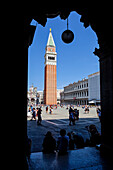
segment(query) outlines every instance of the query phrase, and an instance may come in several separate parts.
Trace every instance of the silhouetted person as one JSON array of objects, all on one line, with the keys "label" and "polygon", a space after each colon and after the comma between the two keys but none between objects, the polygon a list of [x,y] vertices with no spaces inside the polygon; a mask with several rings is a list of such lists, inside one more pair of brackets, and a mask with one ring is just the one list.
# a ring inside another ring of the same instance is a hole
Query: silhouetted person
[{"label": "silhouetted person", "polygon": [[71,133],[68,133],[67,136],[69,136],[69,150],[74,150],[74,141],[71,136]]},{"label": "silhouetted person", "polygon": [[88,129],[91,135],[90,138],[91,145],[94,146],[97,144],[101,144],[101,136],[97,129],[95,125],[91,124],[89,127],[89,129]]},{"label": "silhouetted person", "polygon": [[43,153],[54,153],[56,149],[56,141],[53,137],[51,132],[49,131],[48,130],[47,134],[46,134],[44,139],[43,142],[42,147],[43,145]]},{"label": "silhouetted person", "polygon": [[66,133],[65,129],[61,129],[60,132],[60,136],[58,137],[57,146],[58,151],[59,155],[63,155],[67,153],[67,151],[69,143],[69,138],[70,137],[66,136]]},{"label": "silhouetted person", "polygon": [[76,133],[72,132],[75,145],[76,145],[76,148],[83,148],[84,146],[84,140],[81,134],[80,133]]},{"label": "silhouetted person", "polygon": [[37,112],[38,118],[37,125],[41,125],[42,118],[41,117],[41,111],[42,111],[40,107]]}]

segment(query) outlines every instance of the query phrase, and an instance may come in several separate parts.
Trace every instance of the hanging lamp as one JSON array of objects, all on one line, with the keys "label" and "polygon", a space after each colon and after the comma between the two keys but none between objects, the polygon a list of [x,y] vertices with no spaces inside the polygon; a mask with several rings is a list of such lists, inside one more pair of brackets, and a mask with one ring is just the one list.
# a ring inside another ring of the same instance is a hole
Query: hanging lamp
[{"label": "hanging lamp", "polygon": [[64,43],[68,43],[67,44],[72,42],[74,38],[74,33],[70,30],[68,28],[68,17],[67,19],[67,30],[65,30],[62,34],[62,39]]}]

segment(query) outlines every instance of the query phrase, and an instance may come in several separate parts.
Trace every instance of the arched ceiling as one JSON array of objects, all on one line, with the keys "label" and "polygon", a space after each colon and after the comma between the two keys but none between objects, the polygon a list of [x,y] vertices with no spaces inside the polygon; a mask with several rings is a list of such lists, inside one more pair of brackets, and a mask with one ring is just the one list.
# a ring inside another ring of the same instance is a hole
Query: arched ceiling
[{"label": "arched ceiling", "polygon": [[86,29],[89,25],[96,33],[98,38],[98,42],[101,48],[102,48],[103,44],[106,44],[111,45],[111,41],[110,41],[112,30],[111,13],[112,11],[109,3],[109,6],[105,5],[99,6],[99,5],[95,3],[95,6],[94,4],[82,7],[77,5],[73,4],[73,7],[67,7],[69,8],[61,7],[54,7],[55,5],[51,7],[51,5],[49,8],[47,7],[40,8],[40,5],[36,10],[34,9],[30,14],[30,15],[24,17],[25,24],[26,26],[29,25],[32,20],[33,19],[34,19],[40,24],[43,26],[45,26],[47,21],[47,18],[53,18],[58,16],[59,15],[61,19],[65,19],[69,16],[70,12],[74,11],[81,15],[80,23],[81,22],[85,23],[84,24],[84,26]]}]

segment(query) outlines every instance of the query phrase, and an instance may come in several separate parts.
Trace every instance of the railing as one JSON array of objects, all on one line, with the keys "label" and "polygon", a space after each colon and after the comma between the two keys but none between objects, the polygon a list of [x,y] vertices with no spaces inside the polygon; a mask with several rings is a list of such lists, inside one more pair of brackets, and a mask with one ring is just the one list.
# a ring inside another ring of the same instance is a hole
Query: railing
[{"label": "railing", "polygon": [[73,100],[84,99],[88,99],[88,96],[80,96],[82,97],[78,96],[80,97],[65,97],[62,99],[67,100]]},{"label": "railing", "polygon": [[88,87],[83,87],[85,88],[81,88],[68,91],[64,91],[64,93],[71,93],[80,91],[87,90],[88,90]]}]

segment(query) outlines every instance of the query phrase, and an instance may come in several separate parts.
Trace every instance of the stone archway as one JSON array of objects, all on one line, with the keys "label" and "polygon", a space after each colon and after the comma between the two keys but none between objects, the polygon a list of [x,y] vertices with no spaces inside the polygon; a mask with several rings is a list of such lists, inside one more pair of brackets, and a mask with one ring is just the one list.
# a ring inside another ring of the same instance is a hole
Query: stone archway
[{"label": "stone archway", "polygon": [[[25,16],[25,41],[24,39],[25,45],[25,51],[26,55],[25,62],[27,61],[28,38],[30,34],[30,27],[29,25],[32,19],[35,19],[40,25],[45,26],[48,17],[49,18],[53,18],[59,15],[60,15],[61,19],[66,19],[70,13],[72,11],[76,11],[79,15],[80,13],[81,17],[80,21],[84,23],[84,27],[86,28],[90,25],[98,37],[99,49],[95,49],[94,54],[98,56],[100,59],[100,78],[101,94],[101,98],[102,118],[102,148],[106,148],[104,150],[108,151],[112,150],[113,152],[113,147],[112,142],[113,144],[112,128],[113,130],[112,121],[113,101],[113,73],[113,65],[112,67],[113,60],[111,50],[111,42],[109,38],[112,33],[111,30],[111,26],[109,29],[108,25],[111,18],[110,13],[110,9],[106,14],[105,12],[105,8],[106,10],[107,6],[104,8],[99,8],[98,6],[92,7],[90,4],[88,7],[84,8],[73,5],[73,7],[65,8],[60,8],[62,7],[57,8],[53,7],[52,9],[47,8],[45,9],[37,9],[37,11],[34,16],[30,15],[29,17]],[[23,97],[26,98],[26,96]],[[109,112],[109,117],[108,115]]]}]

